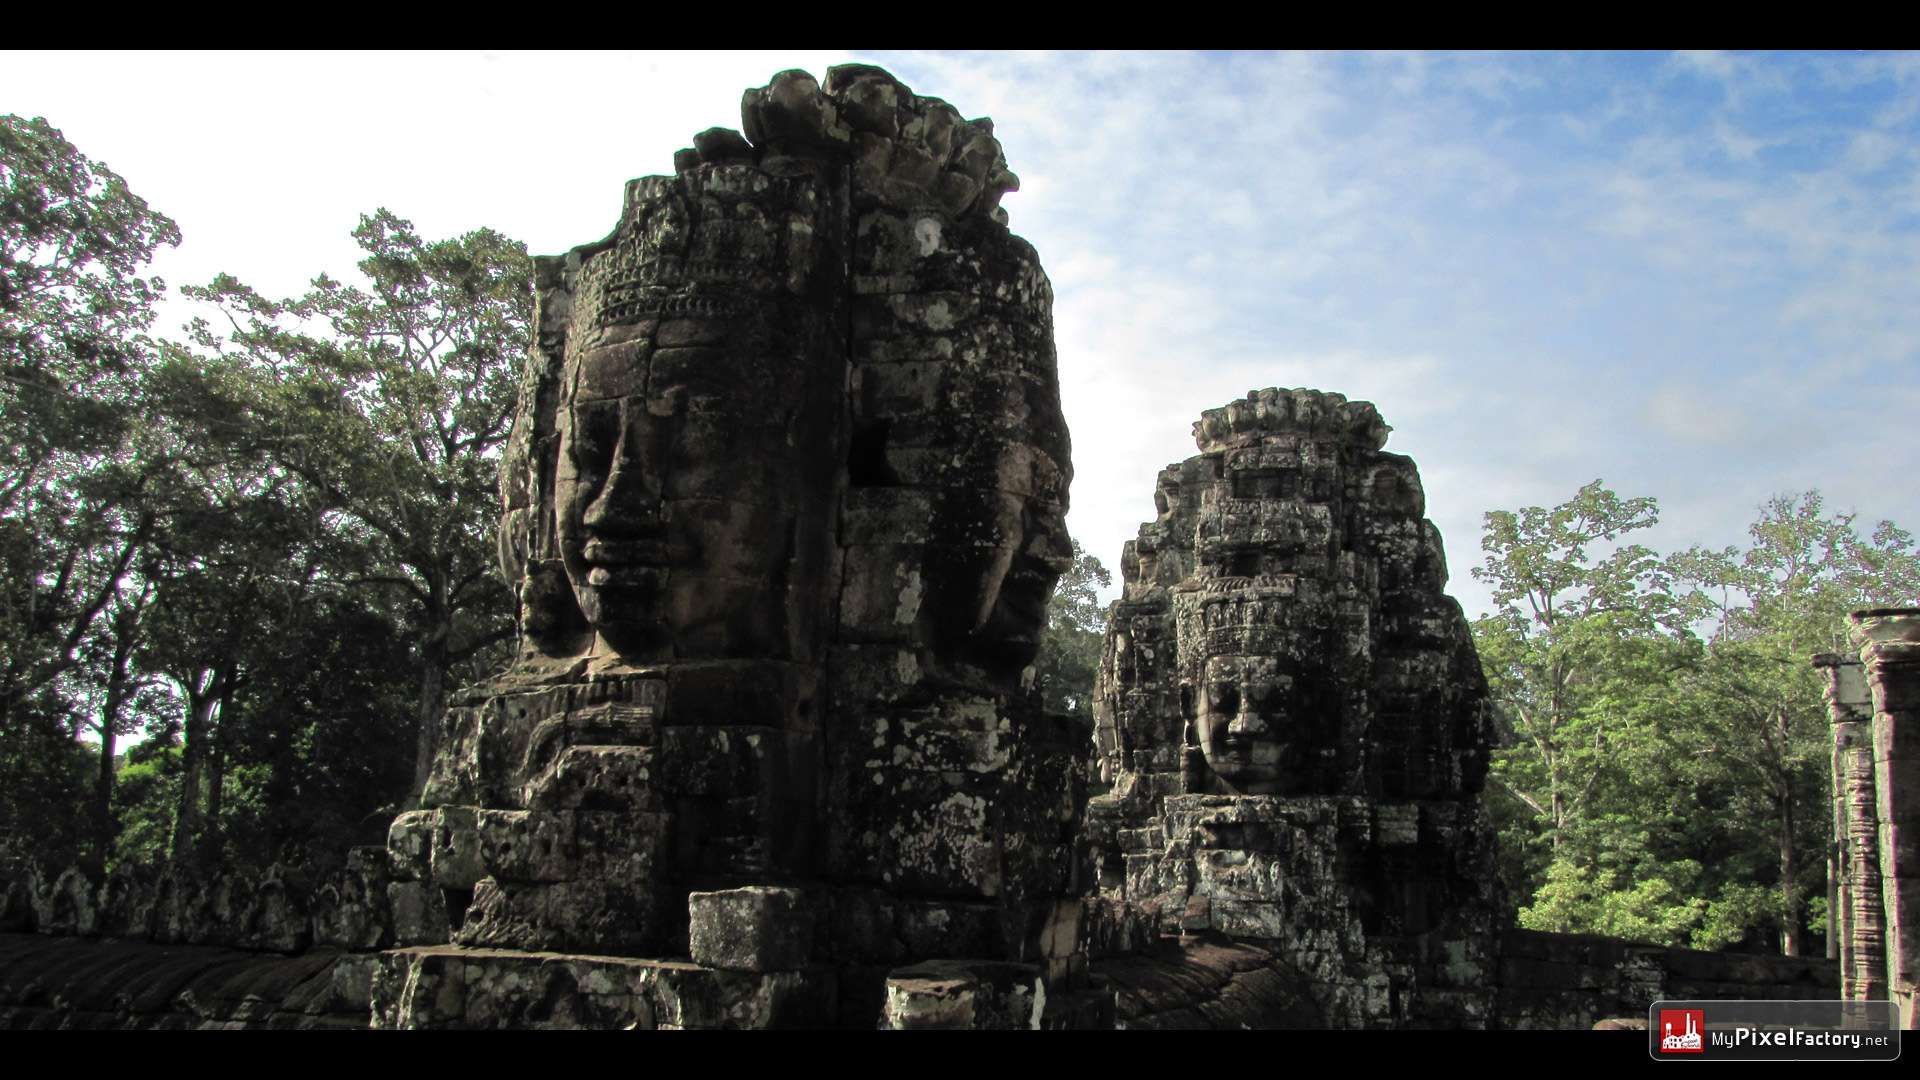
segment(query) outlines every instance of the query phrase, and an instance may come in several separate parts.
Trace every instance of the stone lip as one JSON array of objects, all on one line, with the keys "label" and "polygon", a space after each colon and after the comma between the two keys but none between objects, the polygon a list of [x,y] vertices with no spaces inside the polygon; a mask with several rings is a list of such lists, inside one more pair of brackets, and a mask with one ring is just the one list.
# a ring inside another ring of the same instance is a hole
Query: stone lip
[{"label": "stone lip", "polygon": [[1858,635],[1869,641],[1884,642],[1891,641],[1920,642],[1920,606],[1864,609],[1850,613],[1849,619]]}]

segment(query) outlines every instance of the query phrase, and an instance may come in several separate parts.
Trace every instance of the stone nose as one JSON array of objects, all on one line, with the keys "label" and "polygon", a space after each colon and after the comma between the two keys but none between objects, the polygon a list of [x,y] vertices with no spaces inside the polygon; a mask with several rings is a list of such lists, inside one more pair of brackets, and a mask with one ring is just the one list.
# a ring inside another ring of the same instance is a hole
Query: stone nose
[{"label": "stone nose", "polygon": [[1269,731],[1265,718],[1253,710],[1243,707],[1237,712],[1228,726],[1228,733],[1233,736],[1250,737],[1264,735]]},{"label": "stone nose", "polygon": [[614,532],[628,532],[647,529],[656,524],[661,503],[659,484],[651,479],[645,464],[626,455],[624,441],[620,452],[616,452],[610,472],[600,492],[583,515],[583,524],[591,529]]}]

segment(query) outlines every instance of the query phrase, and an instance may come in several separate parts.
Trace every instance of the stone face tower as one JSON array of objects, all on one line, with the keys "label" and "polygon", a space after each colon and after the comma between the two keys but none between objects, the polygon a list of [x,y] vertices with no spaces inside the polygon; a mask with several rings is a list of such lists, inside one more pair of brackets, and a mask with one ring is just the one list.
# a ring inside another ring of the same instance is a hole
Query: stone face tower
[{"label": "stone face tower", "polygon": [[[1071,730],[1043,716],[1023,675],[1035,656],[1052,587],[1072,557],[1063,522],[1071,470],[1052,347],[1051,288],[1031,247],[1008,231],[999,196],[1017,186],[987,119],[971,120],[870,66],[835,67],[823,87],[803,72],[784,72],[743,99],[744,133],[712,128],[675,157],[676,174],[631,181],[617,228],[604,240],[537,263],[538,332],[503,473],[502,564],[519,591],[522,652],[514,669],[454,703],[422,806],[393,825],[394,899],[405,943],[632,957],[692,956],[713,966],[833,972],[843,1021],[873,1025],[890,968],[928,959],[980,964],[981,1013],[1067,987],[1082,966],[1073,839],[1085,793]],[[702,928],[703,902],[732,929]]]},{"label": "stone face tower", "polygon": [[1265,390],[1204,414],[1194,429],[1201,454],[1162,472],[1155,498],[1160,514],[1122,554],[1124,594],[1112,609],[1096,704],[1101,771],[1115,788],[1088,809],[1108,916],[1146,929],[1210,929],[1261,942],[1306,976],[1332,1026],[1477,1025],[1489,1018],[1500,911],[1492,824],[1476,804],[1489,756],[1485,684],[1460,605],[1444,594],[1445,558],[1412,461],[1381,450],[1389,430],[1371,404],[1312,390]]}]

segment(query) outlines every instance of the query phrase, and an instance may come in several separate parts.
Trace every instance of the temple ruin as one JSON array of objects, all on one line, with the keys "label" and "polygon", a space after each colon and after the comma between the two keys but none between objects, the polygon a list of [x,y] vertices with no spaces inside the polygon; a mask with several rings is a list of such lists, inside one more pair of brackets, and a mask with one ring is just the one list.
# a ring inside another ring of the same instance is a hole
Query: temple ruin
[{"label": "temple ruin", "polygon": [[1487,1021],[1505,902],[1498,887],[1494,825],[1477,801],[1489,755],[1486,686],[1462,609],[1444,593],[1445,559],[1412,461],[1381,449],[1390,430],[1370,403],[1305,389],[1260,391],[1204,415],[1194,428],[1201,454],[1162,472],[1154,499],[1160,513],[1121,556],[1124,595],[1114,606],[1096,703],[1101,771],[1115,787],[1088,812],[1109,918],[1143,921],[1166,933],[1210,930],[1267,943],[1308,979],[1334,1027]]},{"label": "temple ruin", "polygon": [[1843,999],[1894,1002],[1903,1029],[1915,1027],[1915,981],[1920,975],[1920,898],[1913,838],[1920,825],[1912,799],[1917,784],[1915,759],[1901,739],[1920,711],[1920,609],[1871,609],[1853,613],[1849,620],[1858,655],[1819,654],[1813,662],[1824,674],[1833,738],[1834,856],[1829,865],[1832,926],[1829,936],[1839,967]]},{"label": "temple ruin", "polygon": [[[37,868],[6,882],[0,910],[0,1027],[557,1028],[1587,1028],[1667,998],[1840,996],[1836,964],[1517,930],[1497,880],[1494,831],[1478,800],[1490,755],[1486,687],[1412,460],[1383,450],[1389,429],[1371,404],[1314,389],[1262,389],[1200,417],[1196,455],[1161,472],[1154,519],[1127,548],[1101,666],[1093,731],[1043,709],[1032,670],[1054,584],[1071,562],[1064,522],[1072,469],[1056,374],[1050,286],[1032,247],[1009,231],[1000,198],[1017,187],[992,128],[868,65],[787,73],[744,95],[741,130],[710,128],[674,157],[674,174],[632,180],[608,237],[536,263],[536,336],[502,473],[502,567],[517,596],[521,648],[511,669],[452,700],[420,803],[329,880],[121,865],[101,881],[76,868]],[[1901,770],[1892,753],[1911,641],[1871,622],[1873,720],[1842,713],[1852,858],[1842,886],[1861,912],[1847,992],[1913,989]]]}]

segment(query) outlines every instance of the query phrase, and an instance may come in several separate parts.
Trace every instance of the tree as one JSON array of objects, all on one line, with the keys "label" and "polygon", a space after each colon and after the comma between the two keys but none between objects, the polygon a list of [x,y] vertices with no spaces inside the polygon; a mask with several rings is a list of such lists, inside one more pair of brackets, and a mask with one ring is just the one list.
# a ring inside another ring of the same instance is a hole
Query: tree
[{"label": "tree", "polygon": [[1830,844],[1830,737],[1821,684],[1810,664],[1814,653],[1847,651],[1847,613],[1864,607],[1908,605],[1920,597],[1920,565],[1911,535],[1883,520],[1869,539],[1854,530],[1855,515],[1827,516],[1819,492],[1770,499],[1749,531],[1752,543],[1746,551],[1691,549],[1670,559],[1676,579],[1693,585],[1688,607],[1712,632],[1705,659],[1688,689],[1705,703],[1696,739],[1702,776],[1752,805],[1734,816],[1777,852],[1776,902],[1770,907],[1781,929],[1783,952],[1800,954],[1808,897],[1821,893],[1822,859],[1803,857]]},{"label": "tree", "polygon": [[1072,543],[1073,561],[1067,573],[1060,579],[1048,608],[1048,624],[1035,665],[1047,710],[1069,714],[1091,727],[1093,693],[1106,626],[1106,612],[1096,590],[1111,585],[1111,574],[1099,559],[1084,552],[1076,539]]},{"label": "tree", "polygon": [[1911,602],[1920,571],[1911,536],[1883,521],[1869,540],[1854,531],[1851,516],[1825,517],[1818,494],[1776,498],[1762,509],[1746,551],[1693,549],[1664,558],[1642,545],[1622,545],[1595,559],[1588,548],[1656,524],[1653,499],[1623,499],[1594,482],[1561,507],[1487,514],[1486,563],[1474,574],[1494,585],[1497,611],[1476,623],[1476,637],[1505,729],[1491,771],[1490,804],[1502,827],[1504,874],[1522,904],[1521,923],[1536,928],[1604,933],[1719,949],[1760,928],[1777,928],[1782,950],[1796,954],[1820,883],[1818,861],[1803,856],[1828,844],[1828,725],[1810,654],[1844,648],[1845,612],[1865,606]]},{"label": "tree", "polygon": [[1549,510],[1538,507],[1488,513],[1482,546],[1489,556],[1472,576],[1493,586],[1496,612],[1476,623],[1475,631],[1491,690],[1511,738],[1529,751],[1497,759],[1490,778],[1496,788],[1532,812],[1552,849],[1557,852],[1572,821],[1587,808],[1606,775],[1624,717],[1614,704],[1635,699],[1640,668],[1666,664],[1678,610],[1666,592],[1667,575],[1654,552],[1640,545],[1623,545],[1595,562],[1587,549],[1657,524],[1657,503],[1651,498],[1622,499],[1595,480],[1566,503]]},{"label": "tree", "polygon": [[[85,157],[42,118],[0,117],[0,849],[21,847],[28,837],[41,853],[64,859],[89,845],[88,812],[73,813],[64,790],[79,729],[114,730],[119,719],[96,711],[121,703],[109,674],[103,697],[87,691],[100,683],[83,670],[91,661],[111,662],[115,649],[87,651],[102,618],[118,604],[136,560],[151,538],[156,516],[148,502],[153,474],[132,447],[145,406],[140,389],[156,350],[145,334],[164,283],[137,273],[159,245],[179,243],[177,226],[132,194],[117,173]],[[111,773],[111,740],[104,740],[99,776]],[[130,628],[117,610],[114,625]]]},{"label": "tree", "polygon": [[417,793],[432,762],[444,699],[452,683],[492,661],[513,632],[510,594],[495,568],[496,480],[499,453],[509,433],[518,360],[526,350],[531,312],[531,264],[522,245],[484,228],[451,241],[422,242],[409,223],[383,209],[363,219],[354,236],[368,256],[359,265],[371,289],[352,288],[322,275],[303,298],[269,301],[229,275],[185,293],[221,307],[232,330],[223,340],[203,321],[195,331],[201,346],[237,363],[233,412],[248,419],[228,437],[253,443],[314,493],[332,532],[333,572],[350,586],[394,596],[412,640],[418,674],[414,789]]}]

